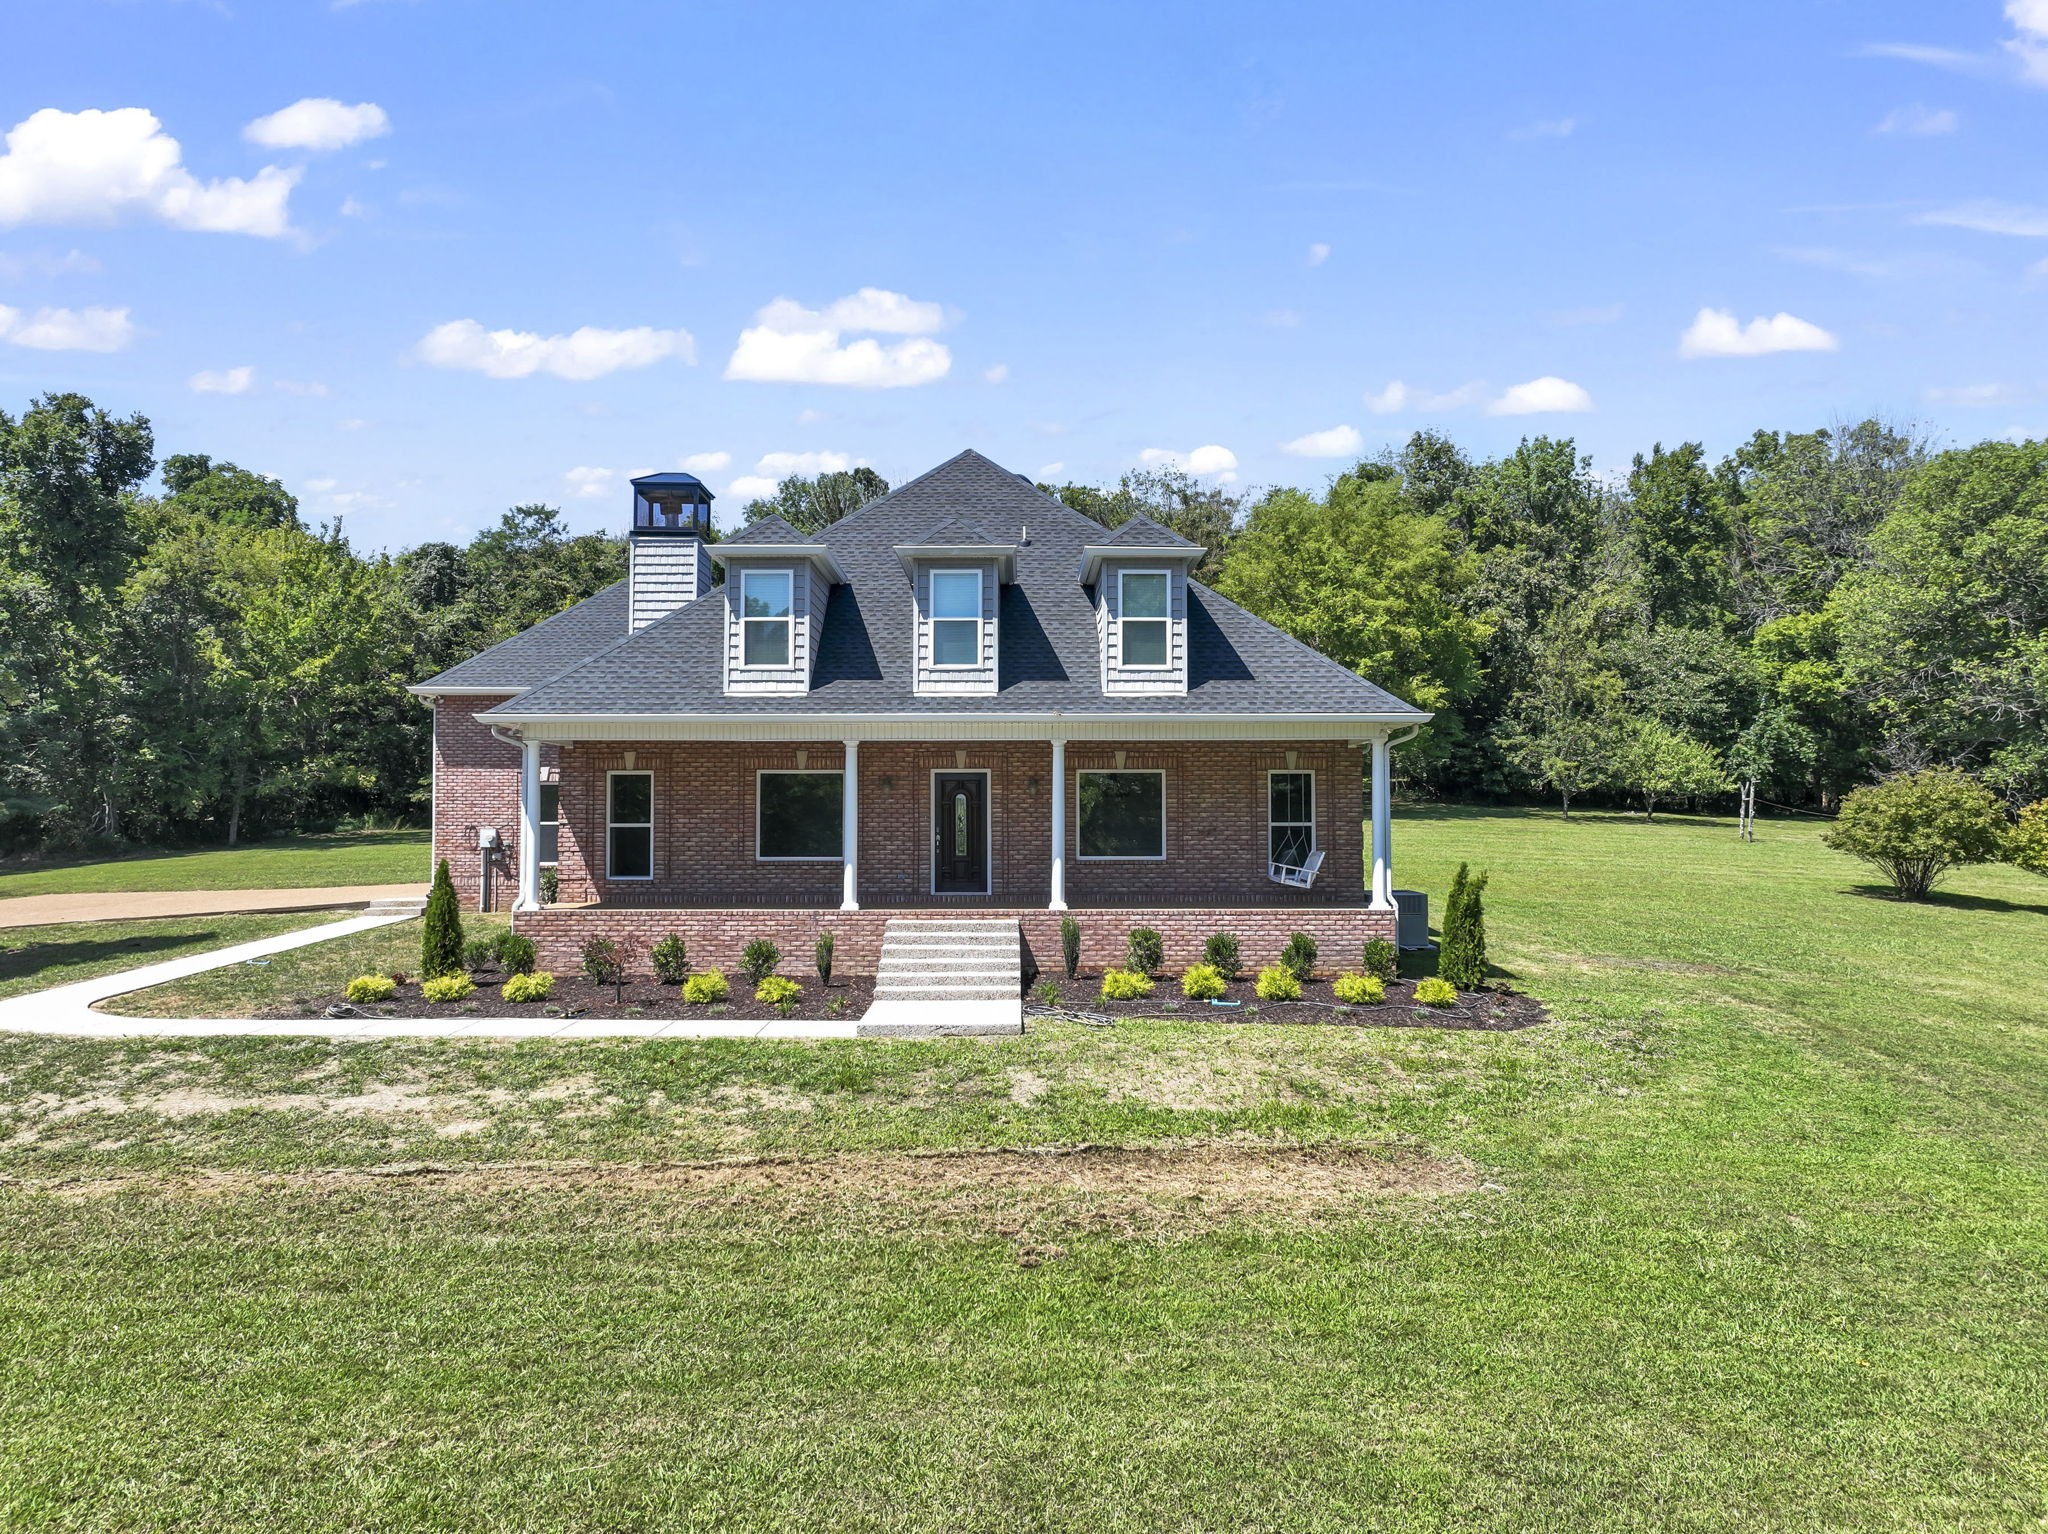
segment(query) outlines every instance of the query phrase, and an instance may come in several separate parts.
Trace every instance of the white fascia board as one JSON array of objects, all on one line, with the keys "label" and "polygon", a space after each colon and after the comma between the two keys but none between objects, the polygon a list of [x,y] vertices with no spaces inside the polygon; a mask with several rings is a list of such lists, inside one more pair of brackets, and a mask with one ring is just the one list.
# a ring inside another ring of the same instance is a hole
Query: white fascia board
[{"label": "white fascia board", "polygon": [[929,713],[833,715],[528,715],[492,710],[486,719],[517,726],[526,738],[554,741],[706,740],[719,741],[885,741],[1108,740],[1294,739],[1299,740],[1359,739],[1426,721],[1431,716],[1414,712],[1334,715],[1140,713],[1094,714],[1047,712],[1024,714],[969,714]]},{"label": "white fascia board", "polygon": [[845,578],[828,550],[820,544],[780,544],[739,544],[730,548],[717,544],[707,544],[706,548],[713,562],[728,567],[732,561],[758,559],[771,562],[803,561],[816,565],[833,584],[843,584]]},{"label": "white fascia board", "polygon": [[975,564],[993,562],[997,564],[999,584],[1014,584],[1017,545],[900,545],[893,549],[906,573],[914,580],[918,563],[942,564],[947,563]]},{"label": "white fascia board", "polygon": [[1108,544],[1084,546],[1079,584],[1090,586],[1095,585],[1102,563],[1109,559],[1132,560],[1140,563],[1181,562],[1191,567],[1203,558],[1206,551],[1199,547],[1169,546],[1148,547],[1144,546]]},{"label": "white fascia board", "polygon": [[531,690],[530,687],[499,685],[449,685],[413,684],[404,689],[412,695],[423,698],[496,696],[515,697]]}]

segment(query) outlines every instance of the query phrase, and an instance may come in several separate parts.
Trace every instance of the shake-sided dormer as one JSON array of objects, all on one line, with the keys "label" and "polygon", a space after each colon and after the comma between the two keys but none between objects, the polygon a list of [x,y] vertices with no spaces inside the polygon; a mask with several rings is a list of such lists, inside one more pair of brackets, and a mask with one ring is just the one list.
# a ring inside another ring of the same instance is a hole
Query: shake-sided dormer
[{"label": "shake-sided dormer", "polygon": [[710,531],[712,493],[692,474],[672,471],[633,478],[633,519],[629,537],[628,631],[635,632],[705,594],[712,586],[712,572],[705,541]]},{"label": "shake-sided dormer", "polygon": [[819,641],[832,586],[844,578],[825,546],[800,534],[781,517],[770,514],[709,549],[710,557],[725,570],[724,693],[771,695],[804,694],[810,690],[820,646]]},{"label": "shake-sided dormer", "polygon": [[1186,694],[1189,685],[1187,580],[1189,569],[1203,557],[1203,548],[1143,516],[1133,516],[1098,543],[1084,546],[1080,579],[1094,594],[1103,695]]},{"label": "shake-sided dormer", "polygon": [[1001,588],[1015,580],[1017,545],[994,541],[981,531],[951,520],[927,532],[917,542],[894,546],[911,588],[910,618],[913,625],[913,692],[926,696],[994,694],[999,684]]}]

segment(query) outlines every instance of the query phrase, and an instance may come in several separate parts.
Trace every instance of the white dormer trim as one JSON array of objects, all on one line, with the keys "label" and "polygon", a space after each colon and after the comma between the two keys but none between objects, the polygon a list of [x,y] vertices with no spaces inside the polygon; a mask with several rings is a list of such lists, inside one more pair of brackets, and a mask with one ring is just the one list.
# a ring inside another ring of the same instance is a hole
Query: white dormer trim
[{"label": "white dormer trim", "polygon": [[[1153,557],[1155,550],[1112,550],[1098,566],[1094,588],[1101,689],[1105,697],[1152,695],[1185,695],[1189,689],[1188,580],[1185,564],[1162,562]],[[1166,584],[1166,663],[1125,661],[1126,621],[1150,622],[1150,617],[1128,621],[1124,615],[1125,576],[1163,576]]]},{"label": "white dormer trim", "polygon": [[1002,584],[1014,583],[1017,544],[927,544],[923,545],[896,545],[893,549],[908,576],[916,580],[920,565],[974,564],[995,563],[997,581]]},{"label": "white dormer trim", "polygon": [[[726,584],[715,594],[724,611],[723,690],[728,695],[803,695],[809,691],[819,651],[824,617],[833,588],[816,562],[778,562],[771,559],[734,561]],[[773,618],[748,619],[743,608],[748,585],[765,577],[786,580],[790,591],[787,613]],[[749,661],[746,643],[749,626],[784,623],[788,645],[781,662]]]}]

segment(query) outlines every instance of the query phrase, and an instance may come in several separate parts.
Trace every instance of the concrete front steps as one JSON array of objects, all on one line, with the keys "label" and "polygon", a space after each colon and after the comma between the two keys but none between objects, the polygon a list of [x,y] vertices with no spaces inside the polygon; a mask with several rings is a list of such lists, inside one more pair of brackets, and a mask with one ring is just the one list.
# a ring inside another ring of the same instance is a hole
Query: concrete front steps
[{"label": "concrete front steps", "polygon": [[856,1026],[856,1035],[927,1037],[978,1034],[1022,1033],[1022,937],[1016,919],[889,920],[885,929],[872,1004]]},{"label": "concrete front steps", "polygon": [[366,915],[411,918],[422,915],[427,902],[425,897],[374,898],[362,907]]}]

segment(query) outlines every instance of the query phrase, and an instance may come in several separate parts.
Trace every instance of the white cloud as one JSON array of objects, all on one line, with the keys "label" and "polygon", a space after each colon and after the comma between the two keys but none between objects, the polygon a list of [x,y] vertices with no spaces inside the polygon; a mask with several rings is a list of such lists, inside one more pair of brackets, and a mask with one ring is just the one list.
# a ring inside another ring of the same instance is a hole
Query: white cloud
[{"label": "white cloud", "polygon": [[1210,443],[1186,453],[1160,448],[1146,448],[1139,455],[1139,463],[1148,468],[1178,468],[1193,476],[1213,479],[1222,484],[1233,483],[1237,478],[1238,459],[1229,449]]},{"label": "white cloud", "polygon": [[15,280],[28,276],[50,277],[101,271],[102,264],[97,257],[73,248],[60,257],[46,252],[32,252],[22,256],[0,251],[0,278]]},{"label": "white cloud", "polygon": [[1462,408],[1479,400],[1485,393],[1485,384],[1477,380],[1448,391],[1438,392],[1416,389],[1399,380],[1393,380],[1381,389],[1364,395],[1364,403],[1373,414],[1392,414],[1406,411],[1433,412]]},{"label": "white cloud", "polygon": [[370,210],[366,205],[352,195],[344,198],[338,209],[340,216],[351,218],[363,218],[368,216]]},{"label": "white cloud", "polygon": [[780,482],[775,478],[749,475],[736,478],[727,486],[726,495],[730,498],[744,502],[773,496]]},{"label": "white cloud", "polygon": [[1008,364],[996,364],[984,370],[983,377],[986,382],[995,385],[999,385],[1007,381],[1009,374]]},{"label": "white cloud", "polygon": [[1904,43],[1874,43],[1864,45],[1855,51],[1861,56],[1886,58],[1921,64],[1963,74],[1984,74],[1994,72],[1996,67],[1995,59],[1989,55],[1936,46]]},{"label": "white cloud", "polygon": [[300,397],[325,397],[329,392],[328,387],[324,382],[312,380],[275,379],[272,386],[279,392]]},{"label": "white cloud", "polygon": [[779,451],[764,454],[756,463],[756,473],[778,480],[795,476],[810,477],[825,473],[843,472],[853,467],[856,461],[843,452],[829,451],[795,452]]},{"label": "white cloud", "polygon": [[1488,413],[1495,415],[1520,415],[1546,413],[1582,413],[1594,410],[1593,401],[1585,389],[1575,383],[1553,375],[1546,375],[1508,388],[1487,406]]},{"label": "white cloud", "polygon": [[1311,267],[1318,267],[1326,261],[1332,252],[1332,246],[1325,242],[1314,242],[1308,248],[1306,259],[1306,264]]},{"label": "white cloud", "polygon": [[194,392],[236,395],[247,392],[253,384],[254,370],[252,366],[240,366],[223,370],[203,370],[192,374],[187,383]]},{"label": "white cloud", "polygon": [[339,483],[338,479],[330,478],[315,478],[304,481],[305,489],[317,493],[323,493],[336,489]]},{"label": "white cloud", "polygon": [[1035,481],[1040,482],[1051,483],[1060,475],[1064,473],[1066,467],[1063,461],[1055,461],[1039,467],[1034,476]]},{"label": "white cloud", "polygon": [[2002,45],[2019,60],[2023,76],[2029,83],[2048,86],[2048,0],[2006,0],[2005,14],[2018,35]]},{"label": "white cloud", "polygon": [[1919,102],[1891,110],[1872,130],[1880,134],[1904,134],[1918,136],[1934,136],[1954,133],[1958,127],[1958,115],[1951,109],[1930,109]]},{"label": "white cloud", "polygon": [[2013,391],[2005,385],[1990,383],[1947,387],[1929,387],[1924,392],[1925,400],[1932,405],[1967,408],[1984,408],[2007,402],[2014,397]]},{"label": "white cloud", "polygon": [[332,98],[304,98],[278,111],[249,122],[242,131],[245,139],[264,148],[321,151],[337,149],[390,133],[388,114],[375,103],[365,102],[350,106]]},{"label": "white cloud", "polygon": [[[877,388],[918,386],[943,378],[951,369],[950,349],[926,337],[945,322],[943,307],[877,288],[864,288],[819,310],[808,309],[787,298],[778,298],[756,313],[757,324],[743,330],[725,370],[726,379]],[[907,336],[911,338],[887,344],[868,337],[841,344],[842,335],[849,331]]]},{"label": "white cloud", "polygon": [[111,223],[130,213],[153,217],[182,229],[279,237],[291,233],[287,204],[301,171],[267,166],[250,179],[226,178],[202,183],[183,166],[180,144],[163,132],[157,117],[143,108],[67,112],[47,107],[32,114],[6,134],[6,154],[0,154],[0,224]]},{"label": "white cloud", "polygon": [[1742,326],[1732,311],[1702,308],[1680,338],[1679,353],[1681,357],[1750,357],[1784,352],[1831,351],[1838,349],[1838,338],[1818,326],[1784,312],[1768,317],[1759,316]]},{"label": "white cloud", "polygon": [[700,475],[721,471],[730,466],[731,454],[723,450],[686,455],[680,462],[680,467],[685,471]]},{"label": "white cloud", "polygon": [[1309,433],[1281,445],[1281,452],[1294,456],[1313,458],[1338,458],[1357,454],[1363,448],[1363,438],[1357,430],[1347,423],[1324,430]]},{"label": "white cloud", "polygon": [[1919,214],[1914,221],[1922,225],[1962,228],[1978,232],[2033,238],[2048,237],[2048,208],[2007,203],[1993,200],[1977,200]]},{"label": "white cloud", "polygon": [[565,472],[563,477],[569,487],[569,493],[578,498],[588,499],[602,496],[610,489],[617,476],[617,471],[610,468],[590,466],[576,466]]},{"label": "white cloud", "polygon": [[1508,134],[1511,139],[1525,140],[1544,139],[1562,139],[1572,135],[1576,127],[1576,118],[1567,116],[1555,119],[1541,120],[1514,128]]},{"label": "white cloud", "polygon": [[687,331],[638,327],[614,331],[586,326],[565,335],[546,336],[510,330],[485,331],[476,320],[465,319],[437,325],[413,349],[416,359],[431,366],[478,371],[495,378],[523,378],[542,371],[565,379],[590,380],[621,369],[644,367],[671,357],[695,363],[694,340]]},{"label": "white cloud", "polygon": [[55,351],[84,351],[106,353],[122,350],[134,336],[127,308],[42,308],[29,315],[0,304],[0,340],[25,348]]}]

